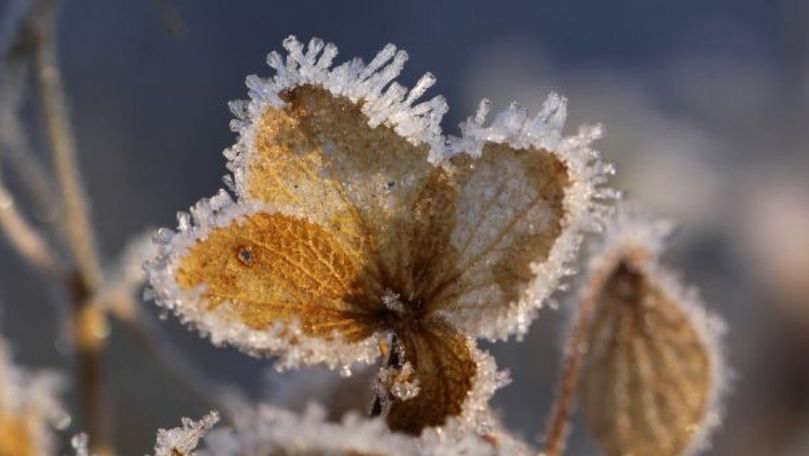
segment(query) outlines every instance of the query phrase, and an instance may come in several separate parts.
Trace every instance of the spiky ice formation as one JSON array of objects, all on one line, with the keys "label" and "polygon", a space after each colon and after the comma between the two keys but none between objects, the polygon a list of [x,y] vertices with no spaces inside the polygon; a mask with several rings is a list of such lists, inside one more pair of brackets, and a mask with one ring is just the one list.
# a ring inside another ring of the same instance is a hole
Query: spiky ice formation
[{"label": "spiky ice formation", "polygon": [[218,412],[214,411],[206,415],[197,422],[188,418],[182,418],[182,427],[175,428],[167,430],[163,429],[158,430],[154,451],[154,456],[175,456],[179,455],[188,456],[197,456],[196,450],[200,441],[214,426],[220,419]]}]

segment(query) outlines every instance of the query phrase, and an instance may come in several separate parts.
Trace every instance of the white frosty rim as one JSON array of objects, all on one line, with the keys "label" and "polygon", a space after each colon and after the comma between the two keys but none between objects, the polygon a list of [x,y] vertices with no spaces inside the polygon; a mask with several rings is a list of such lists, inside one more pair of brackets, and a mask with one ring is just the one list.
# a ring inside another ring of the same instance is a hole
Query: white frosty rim
[{"label": "white frosty rim", "polygon": [[276,450],[299,451],[321,451],[325,454],[343,454],[347,452],[393,456],[418,455],[463,456],[490,456],[501,455],[518,456],[534,454],[530,448],[517,440],[497,431],[503,443],[497,449],[476,434],[453,423],[441,428],[428,429],[419,437],[390,432],[382,418],[369,419],[354,413],[347,414],[337,423],[327,421],[325,410],[318,404],[310,403],[301,414],[267,404],[246,408],[239,413],[232,429],[218,428],[204,437],[205,447],[199,454],[206,456],[234,456],[246,454],[270,454]]},{"label": "white frosty rim", "polygon": [[209,456],[234,456],[246,454],[272,454],[280,449],[292,452],[320,451],[324,454],[342,454],[353,451],[359,454],[402,455],[418,455],[416,439],[403,435],[391,433],[382,419],[368,419],[353,413],[344,416],[340,423],[327,422],[325,409],[316,404],[310,404],[301,415],[267,404],[262,404],[255,408],[247,408],[237,415],[233,429],[219,428],[204,437],[205,447],[199,454]]},{"label": "white frosty rim", "polygon": [[610,266],[604,262],[613,261],[610,252],[634,251],[639,249],[645,253],[643,260],[634,265],[640,269],[645,276],[651,279],[669,301],[677,304],[692,324],[706,349],[711,370],[711,388],[703,423],[693,437],[684,454],[693,455],[710,447],[710,435],[721,423],[724,414],[723,399],[728,391],[732,373],[726,364],[725,351],[722,339],[727,331],[724,321],[717,315],[707,310],[696,288],[684,285],[679,275],[661,265],[659,260],[667,239],[673,231],[674,225],[671,221],[652,217],[634,204],[620,204],[607,222],[603,241],[594,248],[588,268],[591,274]]},{"label": "white frosty rim", "polygon": [[158,254],[155,259],[146,263],[145,267],[150,287],[147,291],[147,298],[152,298],[162,307],[174,313],[182,322],[196,329],[202,335],[207,337],[216,345],[231,345],[253,356],[281,356],[276,366],[280,369],[293,368],[300,365],[325,364],[332,368],[341,367],[344,373],[350,373],[350,365],[358,362],[371,363],[379,356],[378,345],[379,335],[374,335],[357,343],[346,343],[336,334],[328,340],[308,336],[294,323],[279,323],[264,330],[257,330],[249,327],[231,315],[232,306],[224,303],[214,311],[208,310],[205,300],[201,295],[203,289],[183,290],[176,281],[177,267],[191,246],[206,238],[213,229],[224,227],[258,212],[280,212],[279,208],[271,208],[256,202],[236,203],[225,190],[221,190],[215,197],[200,200],[188,213],[178,212],[178,231],[160,229],[155,236],[155,241],[158,245]]},{"label": "white frosty rim", "polygon": [[[424,449],[433,448],[442,448],[448,452],[440,454],[457,454],[448,450],[453,448],[458,449],[465,447],[470,440],[475,440],[480,447],[480,436],[495,433],[500,429],[499,424],[492,414],[490,402],[496,391],[510,383],[510,377],[508,371],[498,371],[494,358],[487,352],[476,347],[474,339],[467,337],[467,342],[472,358],[476,365],[476,372],[472,387],[468,393],[463,404],[461,413],[457,416],[447,419],[446,423],[438,427],[425,428],[420,437],[421,443]],[[490,445],[487,454],[494,454]]]},{"label": "white frosty rim", "polygon": [[[493,340],[504,340],[514,333],[519,337],[525,334],[543,304],[555,290],[559,289],[561,280],[577,272],[571,265],[578,253],[585,231],[602,231],[604,218],[611,212],[606,202],[620,198],[620,194],[606,186],[608,177],[614,173],[613,165],[602,162],[600,153],[591,147],[591,143],[605,135],[602,125],[582,126],[576,135],[563,136],[567,102],[565,98],[553,93],[547,97],[540,112],[532,118],[525,109],[513,102],[507,110],[498,114],[490,124],[485,123],[491,105],[487,99],[482,100],[475,115],[461,125],[462,137],[449,137],[447,155],[467,154],[474,158],[480,157],[486,143],[505,144],[515,149],[531,153],[541,150],[550,152],[566,165],[571,184],[566,191],[563,201],[565,218],[562,222],[563,230],[554,243],[546,260],[531,265],[534,276],[519,301],[510,303],[507,309],[493,320],[474,322],[474,331],[466,330],[471,334]],[[448,313],[447,317],[461,327],[465,327],[463,319]]]},{"label": "white frosty rim", "polygon": [[394,80],[401,72],[408,57],[407,51],[397,49],[393,44],[387,44],[367,65],[358,57],[332,68],[332,63],[338,52],[335,45],[313,37],[306,47],[292,35],[282,42],[287,54],[285,59],[275,51],[268,55],[267,64],[275,70],[275,76],[266,79],[253,75],[246,77],[249,100],[240,100],[229,103],[235,118],[231,123],[231,129],[239,135],[237,143],[223,153],[229,161],[228,168],[233,174],[235,193],[240,197],[248,197],[246,186],[259,120],[268,107],[279,109],[286,105],[280,94],[299,86],[312,85],[322,87],[334,95],[345,97],[355,103],[362,101],[362,111],[367,117],[370,128],[385,124],[414,145],[430,145],[429,161],[439,163],[445,155],[446,143],[439,124],[448,107],[444,97],[439,95],[429,100],[415,104],[437,80],[431,73],[424,74],[410,91]]}]

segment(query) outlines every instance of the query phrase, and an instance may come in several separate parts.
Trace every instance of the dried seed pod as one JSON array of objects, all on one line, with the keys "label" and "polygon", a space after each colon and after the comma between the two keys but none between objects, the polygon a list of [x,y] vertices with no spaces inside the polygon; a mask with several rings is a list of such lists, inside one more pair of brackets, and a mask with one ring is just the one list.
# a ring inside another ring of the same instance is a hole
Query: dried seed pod
[{"label": "dried seed pod", "polygon": [[591,276],[583,295],[581,311],[593,309],[585,344],[578,348],[585,349],[579,385],[581,407],[588,425],[607,455],[679,455],[698,448],[708,430],[717,420],[716,403],[719,389],[721,360],[714,340],[722,325],[715,318],[707,315],[693,292],[687,292],[675,277],[656,264],[663,236],[668,230],[667,225],[640,220],[639,216],[622,210],[608,229],[606,245],[591,265]]}]

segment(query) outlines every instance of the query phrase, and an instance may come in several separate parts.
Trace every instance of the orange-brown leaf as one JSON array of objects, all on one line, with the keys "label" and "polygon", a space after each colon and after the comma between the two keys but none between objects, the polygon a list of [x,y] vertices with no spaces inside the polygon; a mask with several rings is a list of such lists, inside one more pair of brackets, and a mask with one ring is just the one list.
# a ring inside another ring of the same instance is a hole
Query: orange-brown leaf
[{"label": "orange-brown leaf", "polygon": [[381,304],[367,299],[368,289],[374,285],[365,268],[365,258],[340,242],[316,224],[289,215],[259,212],[234,221],[227,226],[213,229],[206,238],[194,244],[180,261],[177,273],[177,281],[181,288],[188,290],[204,285],[203,297],[212,311],[224,303],[231,303],[241,322],[254,329],[265,329],[278,322],[298,321],[306,334],[329,339],[335,332],[348,341],[367,338],[375,329],[370,316]]},{"label": "orange-brown leaf", "polygon": [[419,330],[408,330],[399,335],[403,339],[405,361],[412,364],[420,391],[416,397],[405,400],[393,398],[387,418],[388,425],[393,430],[418,435],[426,427],[439,426],[445,423],[447,419],[461,415],[464,404],[477,376],[477,368],[469,341],[449,325],[436,318],[423,323]]}]

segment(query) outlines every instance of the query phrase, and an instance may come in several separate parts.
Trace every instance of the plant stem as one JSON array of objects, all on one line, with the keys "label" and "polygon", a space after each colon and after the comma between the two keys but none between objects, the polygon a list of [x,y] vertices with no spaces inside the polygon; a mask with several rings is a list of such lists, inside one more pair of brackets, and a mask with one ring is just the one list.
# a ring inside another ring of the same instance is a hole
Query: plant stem
[{"label": "plant stem", "polygon": [[593,273],[584,286],[582,294],[571,331],[566,343],[562,369],[557,391],[548,421],[548,426],[545,438],[543,455],[552,456],[559,456],[563,454],[567,441],[570,415],[574,409],[581,365],[589,347],[589,334],[592,320],[597,309],[598,297],[611,273],[617,257],[605,259],[605,267],[600,267]]},{"label": "plant stem", "polygon": [[107,420],[103,394],[102,358],[107,332],[106,317],[99,307],[92,304],[91,298],[99,287],[102,277],[99,256],[96,247],[85,194],[78,169],[76,147],[70,123],[56,52],[56,21],[60,0],[39,0],[30,26],[34,38],[33,61],[40,103],[52,155],[58,185],[64,200],[66,235],[75,270],[69,281],[72,331],[75,343],[78,381],[84,426],[89,438],[91,451],[100,455],[112,454],[106,426]]},{"label": "plant stem", "polygon": [[23,216],[17,209],[14,200],[5,187],[0,182],[0,229],[5,235],[12,247],[16,249],[20,256],[35,268],[41,271],[46,275],[55,275],[57,271],[57,261],[53,255],[53,251],[41,235]]},{"label": "plant stem", "polygon": [[[402,359],[401,354],[403,350],[401,346],[401,341],[395,333],[390,335],[390,342],[387,355],[382,368],[401,367],[402,363]],[[382,396],[383,392],[378,390],[377,390],[371,407],[369,411],[369,417],[374,418],[378,417],[383,413],[384,398]]]}]

